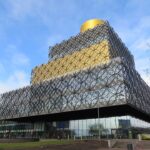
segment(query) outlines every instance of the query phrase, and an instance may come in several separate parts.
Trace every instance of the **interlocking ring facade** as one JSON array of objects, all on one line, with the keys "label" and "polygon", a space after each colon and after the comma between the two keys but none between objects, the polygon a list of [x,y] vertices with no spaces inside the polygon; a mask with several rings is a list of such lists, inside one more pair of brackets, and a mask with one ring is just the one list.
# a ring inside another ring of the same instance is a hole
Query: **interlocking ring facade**
[{"label": "interlocking ring facade", "polygon": [[24,117],[27,117],[45,114],[50,114],[80,110],[107,106],[128,104],[144,112],[149,115],[150,111],[149,106],[150,108],[150,89],[135,70],[133,57],[120,39],[107,22],[105,24],[80,34],[65,41],[60,44],[54,46],[51,50],[49,55],[52,56],[52,60],[46,64],[35,68],[32,72],[32,77],[31,79],[32,85],[16,90],[5,93],[0,95],[0,120]]}]

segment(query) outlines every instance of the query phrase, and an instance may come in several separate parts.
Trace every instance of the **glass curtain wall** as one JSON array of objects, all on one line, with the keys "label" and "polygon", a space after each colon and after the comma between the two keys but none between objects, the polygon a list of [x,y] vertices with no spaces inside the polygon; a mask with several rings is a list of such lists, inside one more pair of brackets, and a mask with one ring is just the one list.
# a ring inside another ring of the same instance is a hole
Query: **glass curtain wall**
[{"label": "glass curtain wall", "polygon": [[14,137],[30,137],[49,138],[55,138],[84,139],[95,139],[99,138],[103,139],[114,138],[137,138],[138,134],[143,133],[150,133],[150,123],[144,121],[130,116],[117,116],[115,117],[101,118],[77,120],[50,122],[46,122],[26,123],[6,122],[0,125],[0,137],[7,137],[5,138]]},{"label": "glass curtain wall", "polygon": [[[72,139],[73,138],[100,138],[137,138],[138,133],[145,130],[146,133],[148,129],[149,131],[150,129],[150,123],[146,122],[136,118],[129,116],[122,116],[118,117],[113,117],[94,119],[77,120],[73,120],[69,122],[69,130],[70,130],[72,134],[70,135]],[[134,135],[135,133],[133,132],[136,132],[136,135]]]}]

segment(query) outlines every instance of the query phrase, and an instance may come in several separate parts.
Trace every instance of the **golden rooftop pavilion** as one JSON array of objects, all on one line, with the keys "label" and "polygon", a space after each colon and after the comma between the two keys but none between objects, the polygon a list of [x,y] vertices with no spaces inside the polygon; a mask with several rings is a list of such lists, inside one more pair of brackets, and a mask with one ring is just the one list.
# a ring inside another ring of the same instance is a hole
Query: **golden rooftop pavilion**
[{"label": "golden rooftop pavilion", "polygon": [[150,133],[150,88],[144,81],[135,69],[134,58],[128,49],[106,20],[93,19],[85,22],[81,27],[79,34],[54,46],[49,49],[49,61],[45,64],[40,65],[33,68],[31,78],[31,85],[23,88],[4,93],[0,95],[0,137],[28,137],[51,138],[57,138],[58,136],[62,136],[62,138],[130,138],[136,138],[139,133]]}]

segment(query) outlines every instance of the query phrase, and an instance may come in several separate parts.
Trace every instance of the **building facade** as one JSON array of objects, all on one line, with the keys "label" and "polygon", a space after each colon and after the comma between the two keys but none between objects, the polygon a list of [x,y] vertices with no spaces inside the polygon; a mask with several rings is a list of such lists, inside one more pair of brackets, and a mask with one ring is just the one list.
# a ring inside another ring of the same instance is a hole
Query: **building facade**
[{"label": "building facade", "polygon": [[81,32],[77,35],[50,48],[49,53],[49,61],[45,64],[33,68],[31,76],[31,85],[26,87],[5,93],[0,95],[0,118],[1,122],[0,127],[0,137],[31,137],[54,138],[60,137],[67,138],[136,138],[138,134],[150,132],[150,88],[139,75],[135,68],[134,59],[131,53],[107,21],[95,19],[85,22],[81,27]]}]

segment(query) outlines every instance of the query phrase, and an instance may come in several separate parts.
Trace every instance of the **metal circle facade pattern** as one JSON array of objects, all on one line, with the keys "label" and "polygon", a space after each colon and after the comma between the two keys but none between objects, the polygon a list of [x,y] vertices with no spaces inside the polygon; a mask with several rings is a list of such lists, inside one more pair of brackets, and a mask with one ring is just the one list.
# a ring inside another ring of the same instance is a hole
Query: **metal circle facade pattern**
[{"label": "metal circle facade pattern", "polygon": [[[0,95],[0,119],[2,120],[15,118],[35,116],[45,114],[50,114],[59,113],[77,110],[90,109],[94,108],[103,107],[126,104],[131,105],[135,108],[149,115],[150,113],[150,89],[148,85],[144,82],[136,70],[135,70],[133,57],[124,44],[118,36],[110,26],[107,21],[105,24],[98,26],[93,29],[89,30],[74,37],[72,37],[68,40],[56,45],[51,49],[50,56],[52,57],[51,61],[56,60],[65,56],[73,54],[76,51],[82,51],[83,48],[86,48],[101,41],[106,40],[108,41],[109,49],[109,54],[110,58],[109,61],[103,64],[97,64],[92,66],[59,76],[57,76],[46,81],[41,82],[37,84],[33,84],[29,86],[16,90],[5,93]],[[54,70],[58,70],[57,65]],[[33,78],[34,70],[32,76]]]}]

